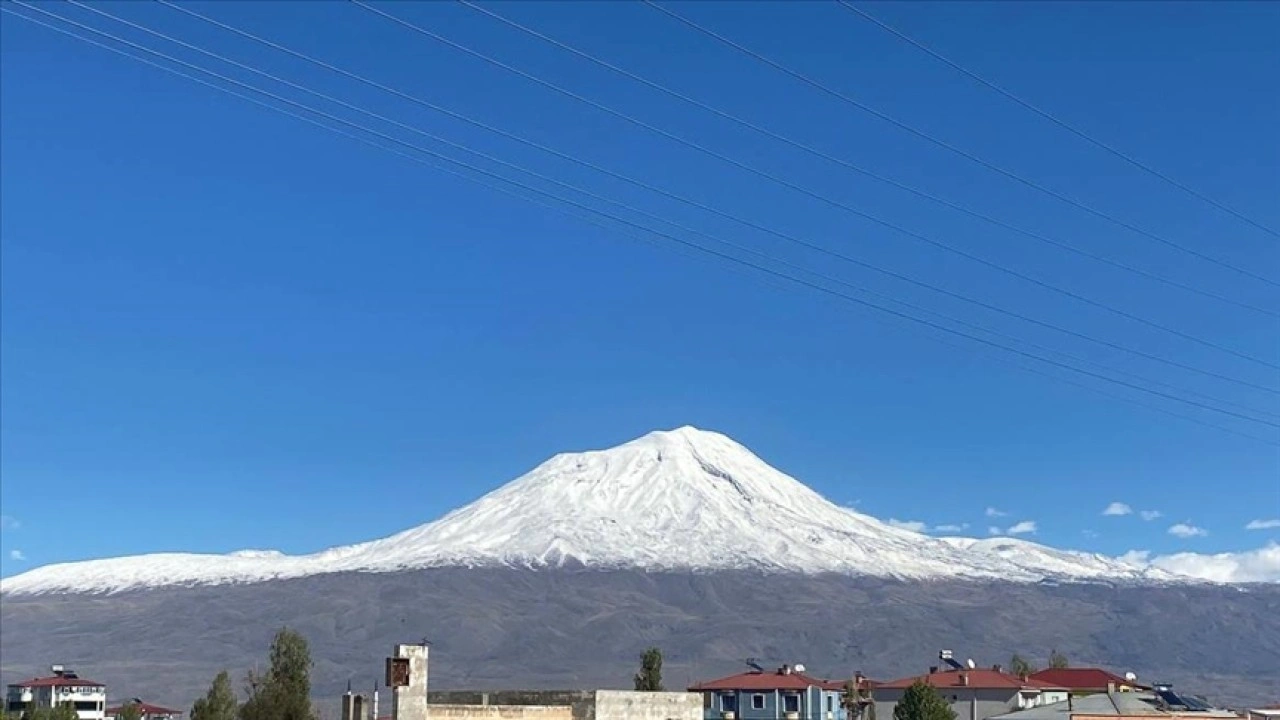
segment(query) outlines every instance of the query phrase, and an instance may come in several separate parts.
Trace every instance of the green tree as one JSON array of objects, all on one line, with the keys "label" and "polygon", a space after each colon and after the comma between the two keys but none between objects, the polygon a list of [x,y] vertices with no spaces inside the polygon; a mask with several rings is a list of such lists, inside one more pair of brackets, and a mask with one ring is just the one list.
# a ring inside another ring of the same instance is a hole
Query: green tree
[{"label": "green tree", "polygon": [[116,716],[116,720],[141,720],[143,714],[139,702],[131,701],[122,705],[119,715]]},{"label": "green tree", "polygon": [[634,687],[635,691],[656,692],[663,692],[662,677],[662,668],[663,658],[660,649],[652,647],[644,652],[641,658],[641,664],[640,671],[634,676]]},{"label": "green tree", "polygon": [[270,666],[266,673],[261,676],[251,672],[248,677],[248,698],[239,710],[240,720],[317,720],[310,699],[310,671],[312,664],[308,643],[300,633],[284,628],[277,633],[271,647],[269,658]]},{"label": "green tree", "polygon": [[1066,656],[1055,649],[1053,649],[1050,654],[1049,661],[1049,668],[1060,669],[1069,668],[1069,662]]},{"label": "green tree", "polygon": [[1027,660],[1020,655],[1015,653],[1010,660],[1010,671],[1015,675],[1021,677],[1030,675],[1036,672],[1036,668]]},{"label": "green tree", "polygon": [[956,714],[937,691],[931,686],[922,681],[918,680],[904,692],[902,698],[896,705],[894,709],[894,720],[956,720]]},{"label": "green tree", "polygon": [[228,672],[224,671],[216,676],[207,694],[202,698],[196,700],[190,715],[190,720],[236,720],[238,713],[238,704]]}]

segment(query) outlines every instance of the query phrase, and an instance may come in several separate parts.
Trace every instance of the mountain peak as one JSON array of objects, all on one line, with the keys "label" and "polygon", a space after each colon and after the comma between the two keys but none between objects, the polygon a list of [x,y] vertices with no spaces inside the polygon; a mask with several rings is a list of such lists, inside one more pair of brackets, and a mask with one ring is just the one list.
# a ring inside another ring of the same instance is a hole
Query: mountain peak
[{"label": "mountain peak", "polygon": [[753,455],[749,449],[721,433],[687,425],[667,430],[655,430],[616,447],[596,452],[607,452],[623,450],[631,448],[650,448],[675,452],[684,451],[697,451],[701,449],[709,451],[733,451],[747,455]]}]

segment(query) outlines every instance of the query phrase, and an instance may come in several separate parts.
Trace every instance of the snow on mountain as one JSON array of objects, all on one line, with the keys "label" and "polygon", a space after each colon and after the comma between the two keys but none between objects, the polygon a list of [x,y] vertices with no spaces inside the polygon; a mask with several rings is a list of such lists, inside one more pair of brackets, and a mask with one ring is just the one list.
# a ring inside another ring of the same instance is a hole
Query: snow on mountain
[{"label": "snow on mountain", "polygon": [[1045,579],[1163,581],[1178,577],[1099,555],[1059,550],[1016,539],[935,538],[891,526],[871,517],[837,506],[721,434],[686,427],[650,434],[609,450],[557,455],[523,476],[439,520],[383,539],[296,557],[269,550],[244,550],[227,555],[157,554],[45,566],[2,581],[0,591],[13,594],[64,592],[108,593],[135,588],[256,582],[342,571],[380,572],[443,566],[560,566],[577,563],[588,567],[702,571],[736,569],[781,572],[861,574],[912,579],[959,578],[1037,582]]}]

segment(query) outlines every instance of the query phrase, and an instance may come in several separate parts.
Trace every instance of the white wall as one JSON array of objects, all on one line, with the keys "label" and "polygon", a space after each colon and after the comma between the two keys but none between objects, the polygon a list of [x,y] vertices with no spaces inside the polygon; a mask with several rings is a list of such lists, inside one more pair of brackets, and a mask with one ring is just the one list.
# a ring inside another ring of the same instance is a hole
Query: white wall
[{"label": "white wall", "polygon": [[668,692],[645,692],[606,690],[598,690],[595,695],[595,720],[703,720],[703,695],[696,693]]}]

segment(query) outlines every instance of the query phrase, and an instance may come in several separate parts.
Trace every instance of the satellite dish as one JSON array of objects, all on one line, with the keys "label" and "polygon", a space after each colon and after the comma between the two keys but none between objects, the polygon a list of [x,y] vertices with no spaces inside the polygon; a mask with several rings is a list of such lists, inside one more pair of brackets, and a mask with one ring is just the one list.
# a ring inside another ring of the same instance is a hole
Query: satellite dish
[{"label": "satellite dish", "polygon": [[967,665],[969,669],[975,669],[976,665],[975,661],[971,658],[970,657],[967,661]]},{"label": "satellite dish", "polygon": [[1125,673],[1125,677],[1126,681],[1131,682],[1135,681],[1137,678],[1136,674],[1131,671]]},{"label": "satellite dish", "polygon": [[797,664],[792,667],[795,672],[804,672],[806,668],[803,664]]}]

